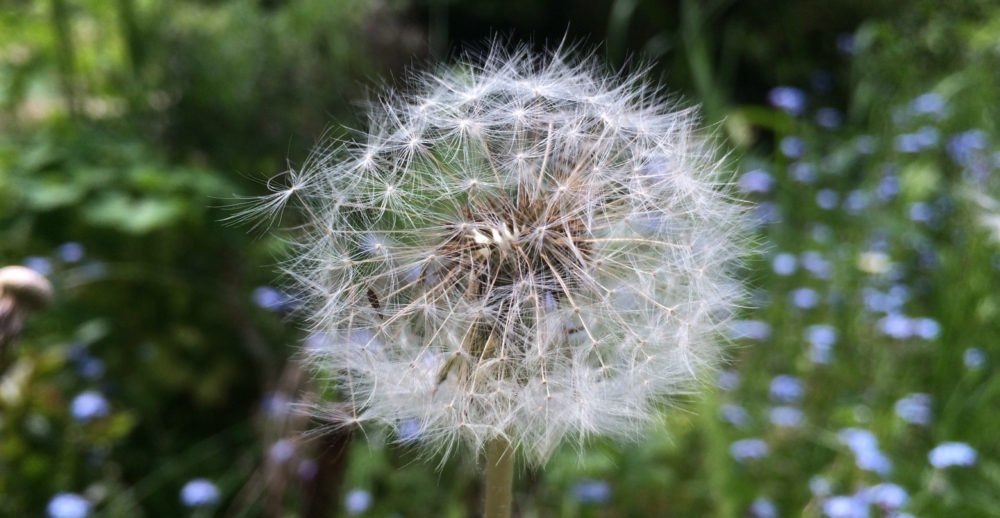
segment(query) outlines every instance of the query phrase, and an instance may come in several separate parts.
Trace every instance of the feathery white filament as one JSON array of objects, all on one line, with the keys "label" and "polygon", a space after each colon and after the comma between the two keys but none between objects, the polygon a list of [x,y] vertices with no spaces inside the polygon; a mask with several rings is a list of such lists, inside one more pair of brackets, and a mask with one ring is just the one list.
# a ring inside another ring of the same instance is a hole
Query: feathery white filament
[{"label": "feathery white filament", "polygon": [[313,349],[313,360],[338,385],[344,402],[336,414],[343,423],[418,424],[424,441],[449,449],[464,441],[477,448],[487,439],[506,435],[532,462],[542,462],[566,434],[632,436],[657,415],[657,402],[682,390],[719,356],[718,336],[742,290],[731,276],[732,264],[746,251],[744,206],[729,197],[711,146],[697,132],[696,114],[662,102],[656,89],[636,77],[604,77],[593,64],[574,64],[557,55],[541,58],[524,51],[494,52],[479,62],[417,78],[416,90],[408,95],[393,94],[371,110],[369,130],[356,140],[318,153],[294,179],[293,188],[265,200],[258,212],[270,215],[285,200],[301,204],[310,221],[288,270],[298,280],[317,332],[326,338],[325,346]]}]

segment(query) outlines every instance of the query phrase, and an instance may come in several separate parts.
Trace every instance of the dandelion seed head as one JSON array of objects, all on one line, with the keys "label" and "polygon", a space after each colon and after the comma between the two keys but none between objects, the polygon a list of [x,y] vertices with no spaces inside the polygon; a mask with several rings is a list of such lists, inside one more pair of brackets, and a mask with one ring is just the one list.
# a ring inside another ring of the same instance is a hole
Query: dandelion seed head
[{"label": "dandelion seed head", "polygon": [[[344,401],[321,412],[340,423],[396,427],[405,422],[419,423],[420,443],[447,453],[460,446],[481,447],[485,441],[502,436],[512,441],[531,462],[543,462],[564,437],[636,437],[657,415],[663,399],[686,391],[720,358],[719,342],[744,291],[731,272],[748,249],[749,208],[732,196],[735,190],[694,112],[660,100],[659,89],[636,76],[608,76],[592,63],[571,61],[558,52],[541,58],[525,50],[492,51],[486,57],[412,78],[416,84],[410,94],[389,93],[371,108],[369,127],[354,140],[318,152],[296,176],[296,190],[281,201],[294,200],[310,218],[287,266],[321,343],[307,351],[317,367],[335,383]],[[258,212],[269,215],[277,202],[272,196]]]}]

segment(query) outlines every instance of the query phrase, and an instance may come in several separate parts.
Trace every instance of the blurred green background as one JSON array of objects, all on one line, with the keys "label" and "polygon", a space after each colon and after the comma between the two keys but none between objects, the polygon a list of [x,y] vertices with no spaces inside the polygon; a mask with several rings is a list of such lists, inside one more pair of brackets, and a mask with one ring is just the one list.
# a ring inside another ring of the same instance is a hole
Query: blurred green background
[{"label": "blurred green background", "polygon": [[56,304],[31,318],[0,367],[0,517],[113,517],[476,516],[482,493],[474,459],[455,458],[442,465],[377,434],[317,434],[323,425],[294,410],[323,396],[296,356],[305,338],[276,269],[284,250],[281,232],[224,224],[239,197],[264,194],[268,179],[304,162],[312,146],[354,124],[373,90],[402,83],[407,67],[446,61],[462,49],[484,49],[490,38],[548,49],[564,40],[583,43],[614,69],[655,63],[647,73],[689,104],[701,104],[706,123],[724,137],[739,188],[755,203],[760,247],[744,273],[755,296],[732,330],[731,360],[715,385],[664,410],[666,423],[637,445],[594,443],[559,451],[544,470],[520,472],[515,493],[515,515],[527,517],[1000,517],[1000,247],[994,194],[1000,165],[1000,5],[993,1],[649,0],[0,0],[0,265],[23,264],[47,276],[56,288]]}]

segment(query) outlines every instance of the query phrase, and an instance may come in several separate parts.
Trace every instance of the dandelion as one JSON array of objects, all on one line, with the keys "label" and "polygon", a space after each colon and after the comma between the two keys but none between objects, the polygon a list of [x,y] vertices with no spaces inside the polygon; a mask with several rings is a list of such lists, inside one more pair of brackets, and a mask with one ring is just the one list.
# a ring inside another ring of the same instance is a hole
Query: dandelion
[{"label": "dandelion", "polygon": [[344,400],[323,412],[334,426],[396,425],[411,418],[420,424],[420,443],[446,455],[462,445],[488,452],[488,478],[520,450],[530,463],[542,464],[566,435],[582,443],[588,436],[636,437],[657,415],[662,398],[689,390],[692,381],[719,359],[718,341],[743,290],[730,273],[746,249],[747,209],[732,198],[711,144],[697,133],[695,113],[660,101],[657,89],[635,76],[607,77],[592,64],[574,64],[557,53],[544,59],[522,50],[506,53],[495,50],[479,61],[417,77],[411,94],[389,94],[370,110],[368,131],[316,153],[301,172],[292,173],[291,186],[264,201],[269,215],[273,199],[296,203],[310,219],[289,267],[316,332],[330,345],[310,350],[313,363],[332,378]]}]

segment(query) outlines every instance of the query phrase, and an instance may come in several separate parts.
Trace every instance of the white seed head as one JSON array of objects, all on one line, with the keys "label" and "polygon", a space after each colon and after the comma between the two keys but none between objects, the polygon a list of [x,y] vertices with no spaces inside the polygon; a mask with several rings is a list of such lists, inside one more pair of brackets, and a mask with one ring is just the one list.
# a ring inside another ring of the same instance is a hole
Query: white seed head
[{"label": "white seed head", "polygon": [[526,51],[493,52],[485,58],[416,78],[412,94],[389,94],[371,109],[368,129],[355,140],[323,149],[291,180],[294,192],[281,191],[263,201],[262,213],[271,214],[275,200],[297,202],[310,219],[287,270],[297,281],[315,330],[325,346],[310,348],[313,361],[339,388],[343,402],[330,412],[346,424],[407,425],[411,442],[415,423],[424,442],[446,452],[463,443],[477,448],[493,437],[506,436],[533,462],[542,463],[565,436],[635,436],[658,415],[663,398],[689,390],[692,381],[720,358],[719,337],[743,289],[732,277],[733,265],[747,250],[745,207],[734,199],[708,138],[699,132],[696,114],[662,100],[657,89],[636,76],[606,76],[595,64],[571,62],[557,54],[541,58]]}]

